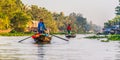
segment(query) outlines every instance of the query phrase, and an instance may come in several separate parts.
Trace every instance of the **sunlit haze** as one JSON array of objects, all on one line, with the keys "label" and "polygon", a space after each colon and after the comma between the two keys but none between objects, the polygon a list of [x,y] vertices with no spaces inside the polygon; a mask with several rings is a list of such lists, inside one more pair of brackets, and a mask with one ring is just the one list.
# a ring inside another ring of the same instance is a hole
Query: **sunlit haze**
[{"label": "sunlit haze", "polygon": [[59,12],[57,13],[62,12],[64,12],[65,15],[68,15],[73,12],[77,13],[81,13],[83,16],[83,17],[87,18],[88,23],[89,22],[92,21],[93,23],[94,24],[102,26],[105,24],[103,23],[114,18],[115,16],[115,7],[119,4],[117,0],[22,0],[22,2],[26,5],[38,5],[40,7],[44,7],[48,10],[52,12]]}]

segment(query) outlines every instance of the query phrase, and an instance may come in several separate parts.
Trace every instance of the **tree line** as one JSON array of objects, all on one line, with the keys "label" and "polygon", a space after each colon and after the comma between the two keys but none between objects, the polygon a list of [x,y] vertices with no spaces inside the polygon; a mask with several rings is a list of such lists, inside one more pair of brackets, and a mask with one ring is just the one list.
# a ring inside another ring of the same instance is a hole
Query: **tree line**
[{"label": "tree line", "polygon": [[60,12],[60,13],[55,12],[53,13],[49,11],[44,7],[38,7],[37,5],[33,5],[29,6],[23,4],[21,0],[0,0],[0,30],[12,29],[12,31],[15,30],[13,31],[20,32],[24,32],[27,27],[28,27],[29,23],[29,22],[34,21],[39,21],[39,19],[43,19],[47,28],[48,27],[52,30],[50,31],[54,33],[59,32],[65,32],[66,30],[66,26],[69,24],[71,24],[72,28],[72,31],[78,33],[85,33],[91,30],[96,31],[98,31],[100,27],[98,27],[98,26],[87,21],[87,18],[83,17],[83,15],[79,13],[75,13],[73,12],[71,13],[67,16],[64,15],[64,12]]},{"label": "tree line", "polygon": [[108,28],[118,25],[120,29],[120,5],[119,5],[115,8],[116,14],[115,12],[116,15],[113,19],[109,20],[108,21],[104,23],[104,28]]},{"label": "tree line", "polygon": [[104,23],[104,28],[109,28],[116,25],[120,25],[120,15],[118,15],[113,18],[114,19],[108,20],[109,21]]}]

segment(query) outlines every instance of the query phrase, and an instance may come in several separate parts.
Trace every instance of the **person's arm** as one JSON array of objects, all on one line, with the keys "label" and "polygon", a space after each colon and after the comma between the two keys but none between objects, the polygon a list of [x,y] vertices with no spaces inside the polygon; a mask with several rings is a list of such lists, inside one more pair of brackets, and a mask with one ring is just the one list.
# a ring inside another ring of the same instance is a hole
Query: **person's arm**
[{"label": "person's arm", "polygon": [[46,30],[45,24],[43,22],[43,28]]},{"label": "person's arm", "polygon": [[40,29],[40,23],[38,23],[38,29]]}]

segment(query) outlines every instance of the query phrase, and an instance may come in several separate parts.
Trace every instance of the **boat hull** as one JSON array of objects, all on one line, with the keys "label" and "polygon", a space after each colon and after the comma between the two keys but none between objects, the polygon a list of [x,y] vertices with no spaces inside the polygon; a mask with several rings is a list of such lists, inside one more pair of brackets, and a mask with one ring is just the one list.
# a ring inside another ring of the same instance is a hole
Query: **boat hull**
[{"label": "boat hull", "polygon": [[70,38],[75,38],[77,36],[75,35],[65,35],[65,37]]},{"label": "boat hull", "polygon": [[50,43],[51,39],[51,37],[50,36],[46,36],[42,35],[36,38],[34,38],[35,43]]}]

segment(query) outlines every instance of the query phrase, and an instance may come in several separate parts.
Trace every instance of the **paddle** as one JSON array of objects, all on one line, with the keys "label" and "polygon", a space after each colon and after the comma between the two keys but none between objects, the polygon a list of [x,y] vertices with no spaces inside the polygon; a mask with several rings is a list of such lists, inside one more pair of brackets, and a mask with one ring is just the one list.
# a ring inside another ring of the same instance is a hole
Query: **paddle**
[{"label": "paddle", "polygon": [[68,40],[55,35],[51,35],[53,36],[61,39],[66,41],[70,41]]},{"label": "paddle", "polygon": [[33,36],[29,36],[29,37],[23,39],[17,42],[19,42],[19,43]]}]

